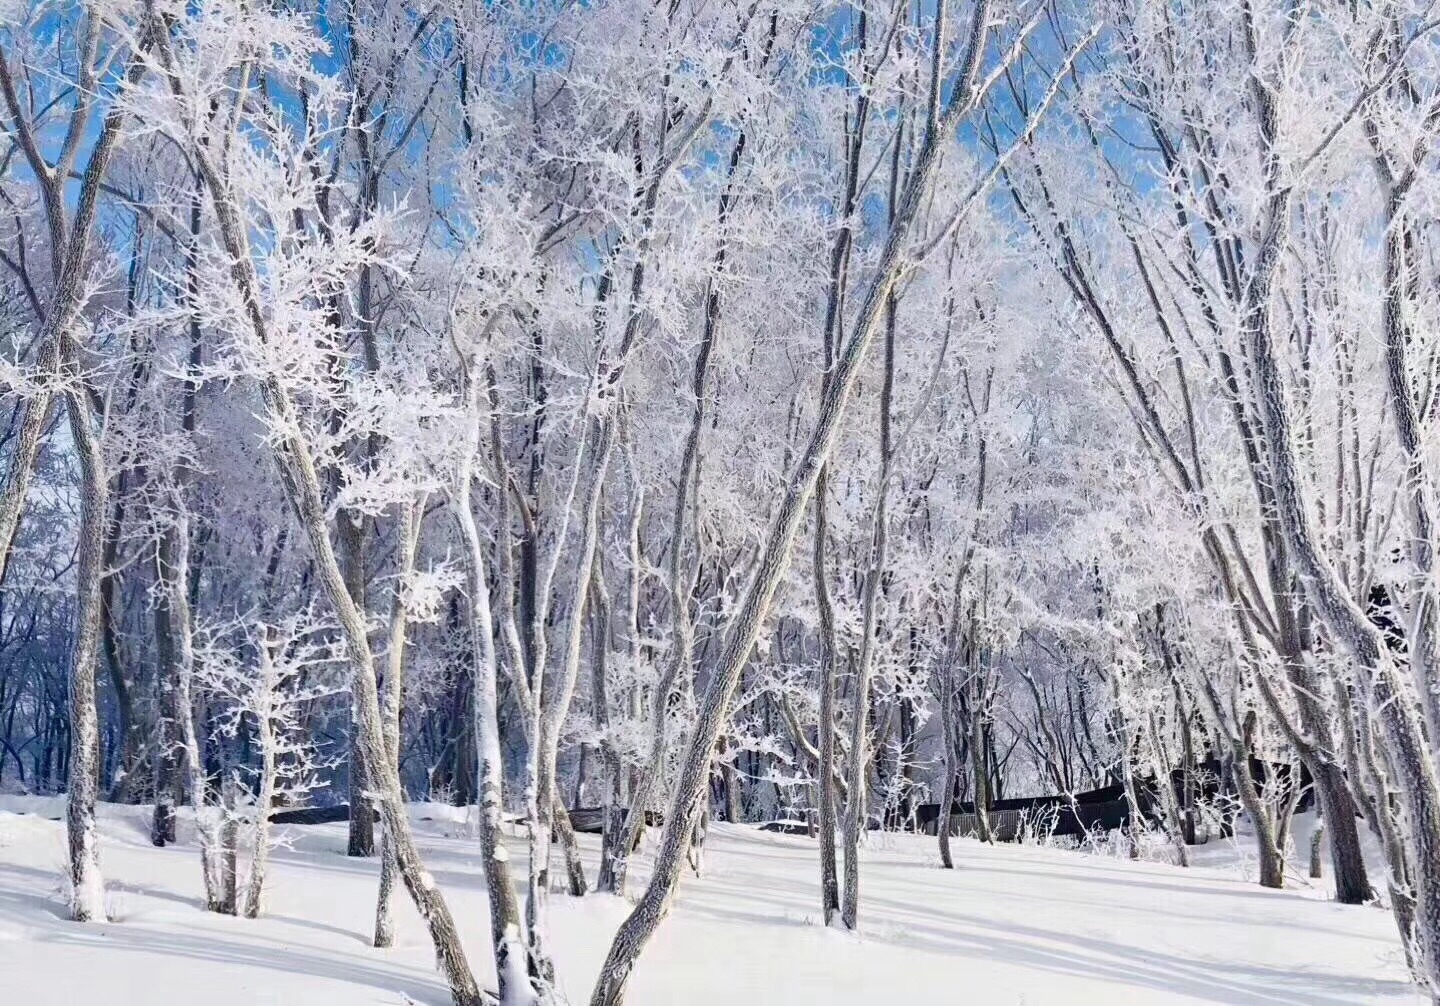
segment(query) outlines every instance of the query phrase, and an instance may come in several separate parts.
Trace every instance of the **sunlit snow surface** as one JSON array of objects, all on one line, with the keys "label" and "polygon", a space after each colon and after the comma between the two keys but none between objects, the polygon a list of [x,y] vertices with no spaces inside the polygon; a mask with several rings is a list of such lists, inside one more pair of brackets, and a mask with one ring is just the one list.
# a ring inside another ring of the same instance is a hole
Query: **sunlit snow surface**
[{"label": "sunlit snow surface", "polygon": [[[678,906],[636,968],[631,1006],[892,1006],[1200,1003],[1255,1006],[1424,1002],[1405,982],[1403,960],[1388,911],[1331,904],[1323,887],[1264,891],[1243,877],[1245,845],[1213,844],[1200,852],[1209,867],[1190,869],[1054,850],[958,842],[958,870],[940,871],[933,838],[872,834],[862,872],[862,930],[857,936],[818,927],[815,842],[736,826],[712,827],[702,878],[684,875]],[[380,952],[370,947],[378,861],[346,858],[344,824],[278,829],[294,843],[273,856],[267,917],[255,922],[207,914],[201,908],[199,862],[184,816],[180,846],[157,850],[147,843],[148,807],[102,806],[102,865],[112,923],[84,926],[64,921],[61,897],[64,833],[60,800],[0,796],[0,1002],[3,1006],[304,1004],[449,1003],[418,918],[399,895],[397,948]],[[476,974],[493,989],[480,852],[462,811],[417,804],[412,812],[427,868],[453,905]],[[569,1001],[583,1003],[626,904],[604,896],[575,900],[557,893],[550,900],[551,944]],[[511,868],[524,870],[524,842],[511,836]],[[596,839],[581,836],[593,879]],[[647,880],[648,857],[631,874],[635,886]]]}]

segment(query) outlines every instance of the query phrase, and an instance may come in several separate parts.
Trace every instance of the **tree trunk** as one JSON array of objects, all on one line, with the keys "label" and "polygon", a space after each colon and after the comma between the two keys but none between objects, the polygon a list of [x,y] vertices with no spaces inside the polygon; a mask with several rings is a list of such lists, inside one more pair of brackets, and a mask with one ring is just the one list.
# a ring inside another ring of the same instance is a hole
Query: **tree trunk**
[{"label": "tree trunk", "polygon": [[878,275],[856,327],[856,332],[839,364],[835,385],[823,404],[813,435],[796,469],[769,534],[755,577],[735,618],[705,696],[682,763],[651,881],[635,908],[617,932],[592,995],[591,1006],[620,1006],[636,957],[669,910],[681,863],[698,815],[700,797],[708,781],[708,765],[728,713],[729,703],[786,567],[804,511],[814,492],[820,464],[829,456],[837,436],[839,420],[876,327],[880,307],[897,272],[899,237],[890,240]]},{"label": "tree trunk", "polygon": [[721,769],[724,791],[725,822],[732,824],[740,823],[742,816],[741,808],[740,777],[732,759],[723,757],[727,746],[722,737],[721,744]]},{"label": "tree trunk", "polygon": [[[403,693],[404,658],[408,623],[408,612],[405,602],[406,579],[414,572],[424,508],[424,497],[407,501],[402,510],[399,565],[400,582],[397,586],[391,609],[388,656],[381,698],[382,727],[388,761],[399,771],[400,722]],[[398,866],[389,832],[382,829],[381,846],[381,872],[377,895],[376,921],[373,945],[378,948],[394,946],[393,894]]]},{"label": "tree trunk", "polygon": [[[577,683],[582,647],[586,607],[599,538],[599,512],[603,485],[615,439],[616,416],[612,413],[593,419],[595,441],[581,510],[583,522],[578,546],[580,557],[571,594],[559,675],[553,680],[545,674],[545,687],[535,689],[534,736],[530,786],[534,789],[526,913],[531,947],[539,949],[548,969],[549,965],[541,947],[544,901],[549,891],[552,836],[559,837],[566,860],[570,893],[583,896],[586,886],[570,822],[557,786],[558,754],[561,733]],[[550,971],[542,975],[547,984],[554,979]]]},{"label": "tree trunk", "polygon": [[[39,186],[50,234],[50,261],[54,285],[43,319],[39,368],[43,380],[53,375],[65,377],[68,420],[81,468],[76,621],[69,692],[70,740],[67,811],[71,912],[76,922],[105,919],[103,883],[99,871],[95,802],[98,798],[99,742],[95,686],[96,663],[103,612],[100,592],[108,510],[108,485],[88,396],[71,335],[82,306],[82,282],[90,263],[88,246],[102,182],[127,114],[125,102],[113,102],[107,108],[75,198],[72,221],[66,222],[68,178],[44,161],[16,92],[7,59],[0,55],[0,89],[20,147]],[[3,581],[42,434],[48,422],[54,395],[48,388],[26,404],[18,439],[0,496],[0,577]],[[92,84],[94,52],[84,52],[79,70],[82,82],[69,123],[69,138],[78,139],[89,126],[99,97]],[[133,87],[144,70],[144,61],[134,52],[126,61],[122,79]],[[86,11],[84,29],[92,39],[100,35],[99,13]]]},{"label": "tree trunk", "polygon": [[276,776],[276,738],[272,713],[277,683],[274,665],[271,638],[261,638],[258,643],[260,665],[259,700],[256,704],[255,715],[260,756],[259,783],[251,841],[252,857],[244,904],[244,916],[251,919],[258,918],[262,911],[269,850],[270,819],[275,796]]},{"label": "tree trunk", "polygon": [[233,770],[227,764],[222,770],[221,793],[221,821],[219,827],[219,902],[215,909],[219,914],[236,915],[238,907],[238,835],[239,829],[238,806],[238,783]]},{"label": "tree trunk", "polygon": [[[626,779],[623,762],[608,731],[610,727],[608,675],[611,634],[611,602],[601,562],[598,556],[592,567],[589,609],[593,625],[592,636],[593,653],[591,666],[592,708],[596,726],[601,731],[600,752],[605,774],[602,790],[602,823],[601,858],[597,875],[597,890],[613,894],[618,893],[615,863],[624,855],[618,850],[624,834],[623,803]],[[638,583],[640,571],[635,560],[641,500],[637,498],[632,526],[632,579]]]},{"label": "tree trunk", "polygon": [[165,664],[161,672],[173,683],[169,692],[171,728],[178,734],[178,749],[187,774],[200,851],[207,910],[223,913],[226,900],[223,889],[223,807],[218,808],[220,817],[212,814],[208,796],[209,783],[196,730],[193,688],[194,660],[191,614],[188,593],[190,536],[188,516],[183,509],[183,502],[177,498],[170,526],[162,533],[156,567],[162,582],[163,603],[165,631],[159,638],[161,657]]},{"label": "tree trunk", "polygon": [[[86,390],[82,387],[66,393],[69,427],[79,456],[81,473],[79,561],[76,576],[79,597],[70,673],[69,698],[70,747],[67,808],[71,913],[75,922],[106,921],[103,883],[100,873],[96,809],[99,781],[99,743],[96,698],[96,669],[102,613],[101,586],[106,518],[108,514],[108,486]],[[73,380],[80,381],[73,347],[65,352],[67,372]]]},{"label": "tree trunk", "polygon": [[[47,391],[43,391],[23,405],[24,414],[0,494],[0,582],[4,582],[16,532],[18,528],[30,479],[38,456],[42,435],[51,418],[54,396]],[[42,377],[54,374],[59,365],[58,339],[52,338],[47,343],[37,366]]]},{"label": "tree trunk", "polygon": [[[356,704],[352,703],[352,715],[348,781],[349,818],[348,823],[347,855],[353,857],[369,857],[375,855],[374,824],[374,806],[368,795],[371,787],[365,773],[363,760],[358,753],[358,732],[353,718]],[[336,517],[337,535],[347,589],[361,613],[365,612],[364,517],[341,511]]]},{"label": "tree trunk", "polygon": [[968,644],[970,656],[971,699],[969,705],[969,747],[974,795],[973,803],[979,840],[993,845],[994,838],[989,818],[991,800],[990,769],[987,756],[986,715],[989,688],[984,679],[987,673],[981,644],[978,638],[979,626],[973,611],[969,619],[972,636]]},{"label": "tree trunk", "polygon": [[954,865],[950,840],[955,782],[958,772],[956,757],[958,742],[951,689],[953,684],[947,668],[942,679],[942,693],[939,700],[945,749],[943,778],[938,796],[939,804],[937,818],[939,848],[942,868],[953,869]]},{"label": "tree trunk", "polygon": [[1181,789],[1179,797],[1181,816],[1181,840],[1184,845],[1198,845],[1196,801],[1194,732],[1191,711],[1187,706],[1184,690],[1177,675],[1172,675],[1172,685],[1175,693],[1181,740]]},{"label": "tree trunk", "polygon": [[[1364,904],[1374,897],[1363,856],[1353,798],[1340,766],[1328,757],[1316,760],[1309,765],[1316,798],[1317,822],[1316,835],[1323,833],[1329,848],[1331,865],[1336,887],[1336,900],[1342,904]],[[1318,858],[1311,869],[1311,877],[1320,877]],[[1318,838],[1315,853],[1318,857]]]},{"label": "tree trunk", "polygon": [[583,897],[587,892],[587,884],[578,843],[568,810],[556,790],[553,811],[553,821],[555,836],[561,847],[565,862],[567,887],[568,894],[573,897]]},{"label": "tree trunk", "polygon": [[[502,1006],[519,1006],[536,1001],[531,979],[544,979],[551,971],[548,961],[535,957],[544,951],[532,940],[527,948],[522,926],[521,912],[509,870],[509,854],[502,841],[503,779],[497,701],[497,662],[489,588],[482,542],[471,508],[473,448],[464,454],[451,505],[465,542],[467,588],[471,604],[470,619],[474,692],[473,713],[475,720],[480,843],[490,911],[491,939]],[[475,389],[470,389],[472,414],[478,429],[479,415]]]},{"label": "tree trunk", "polygon": [[1180,803],[1175,792],[1172,772],[1160,741],[1160,728],[1153,707],[1147,717],[1147,733],[1152,754],[1151,759],[1164,818],[1166,831],[1176,855],[1178,866],[1190,867]]},{"label": "tree trunk", "polygon": [[[886,297],[882,385],[879,398],[878,447],[880,455],[879,489],[873,517],[872,541],[862,600],[862,638],[856,674],[847,778],[848,798],[844,823],[844,886],[841,900],[842,920],[847,929],[854,930],[858,924],[859,880],[859,844],[868,819],[867,776],[869,761],[870,686],[875,658],[882,577],[885,571],[888,540],[888,501],[892,461],[891,424],[897,308],[897,298],[893,288]],[[893,214],[898,182],[900,142],[896,140],[890,188],[890,204]]]},{"label": "tree trunk", "polygon": [[[112,693],[115,699],[120,750],[118,761],[106,799],[111,802],[129,803],[134,782],[134,772],[141,754],[140,725],[136,718],[130,685],[126,680],[115,623],[115,596],[118,574],[103,575],[101,586],[101,642]],[[113,509],[113,517],[108,522],[103,562],[104,570],[111,571],[115,568],[123,506],[117,504]],[[118,489],[123,493],[126,489],[126,479],[121,476]]]},{"label": "tree trunk", "polygon": [[840,893],[837,869],[836,836],[838,824],[834,776],[836,771],[835,742],[835,698],[838,653],[835,642],[834,612],[830,599],[825,560],[827,518],[828,466],[822,466],[818,475],[814,505],[815,519],[813,562],[813,574],[820,625],[820,681],[817,767],[819,856],[823,924],[828,927],[834,924],[840,913]]},{"label": "tree trunk", "polygon": [[[157,656],[157,673],[159,693],[158,740],[154,760],[155,803],[150,836],[152,844],[159,847],[176,842],[176,806],[182,797],[183,787],[181,776],[180,756],[184,743],[180,719],[190,713],[182,707],[178,678],[178,647],[175,639],[174,614],[170,609],[164,571],[160,568],[156,573],[163,586],[153,604],[153,618]],[[161,540],[157,548],[157,567],[161,567],[175,553],[174,528],[168,525],[161,532]]]}]

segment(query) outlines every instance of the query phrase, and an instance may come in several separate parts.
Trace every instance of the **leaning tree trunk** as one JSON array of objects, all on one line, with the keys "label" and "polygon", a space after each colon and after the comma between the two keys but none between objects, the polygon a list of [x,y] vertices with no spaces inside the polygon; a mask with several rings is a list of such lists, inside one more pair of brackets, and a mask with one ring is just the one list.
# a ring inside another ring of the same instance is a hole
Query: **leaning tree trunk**
[{"label": "leaning tree trunk", "polygon": [[[373,656],[370,650],[364,616],[350,596],[328,535],[318,476],[308,445],[292,432],[286,437],[284,462],[290,470],[289,487],[315,556],[318,572],[339,619],[355,678],[356,711],[362,770],[375,787],[385,831],[393,836],[399,873],[427,925],[456,1006],[477,1006],[484,1000],[471,972],[450,910],[432,877],[425,870],[411,832],[398,772],[387,758],[379,708]],[[282,430],[297,430],[292,403],[277,380],[267,377],[262,384],[268,409]],[[257,309],[253,321],[263,332],[263,323]]]},{"label": "leaning tree trunk", "polygon": [[[623,840],[618,843],[611,873],[613,893],[624,893],[629,857],[637,848],[644,829],[648,804],[661,775],[671,700],[681,673],[691,664],[694,633],[689,607],[697,562],[687,573],[685,563],[691,498],[696,489],[710,365],[720,328],[721,296],[713,277],[706,290],[704,325],[692,372],[691,388],[694,404],[683,450],[672,515],[668,565],[673,642],[659,686],[654,691],[650,761],[633,792],[625,819]],[[743,122],[728,160],[726,183],[717,206],[717,226],[722,236],[712,260],[712,275],[722,275],[728,252],[727,222],[733,205],[735,177],[747,143]],[[639,633],[638,625],[631,625],[632,632]],[[631,322],[636,318],[632,304]]]},{"label": "leaning tree trunk", "polygon": [[[1293,426],[1272,338],[1271,310],[1275,277],[1286,248],[1293,187],[1283,181],[1277,140],[1278,114],[1274,99],[1256,70],[1250,74],[1250,89],[1259,117],[1266,199],[1264,231],[1242,307],[1240,325],[1252,363],[1258,410],[1270,463],[1277,509],[1289,552],[1318,616],[1323,620],[1335,645],[1349,652],[1363,668],[1357,678],[1379,724],[1406,811],[1416,905],[1414,925],[1421,966],[1432,987],[1440,987],[1440,785],[1431,744],[1427,740],[1406,681],[1388,651],[1383,636],[1349,594],[1330,561],[1323,555],[1306,509],[1295,455]],[[1247,17],[1247,42],[1254,60],[1255,32]],[[1434,675],[1434,667],[1418,668],[1420,675]]]},{"label": "leaning tree trunk", "polygon": [[[905,246],[940,151],[940,141],[932,135],[920,154],[854,325],[853,334],[838,357],[830,388],[823,400],[810,441],[795,468],[742,603],[731,624],[682,760],[664,835],[646,891],[617,932],[592,994],[591,1006],[621,1006],[635,960],[670,909],[683,854],[694,826],[716,742],[727,721],[730,701],[771,606],[776,589],[789,564],[793,544],[823,466],[834,448],[842,417],[891,290],[902,268]],[[948,137],[968,103],[988,26],[988,4],[977,4],[960,86],[935,134]]]},{"label": "leaning tree trunk", "polygon": [[[1415,956],[1416,942],[1414,938],[1415,900],[1408,853],[1401,834],[1386,772],[1376,756],[1372,727],[1367,719],[1355,723],[1358,740],[1348,751],[1347,765],[1357,780],[1365,779],[1370,795],[1368,820],[1372,831],[1380,841],[1386,857],[1388,890],[1392,913],[1411,974],[1419,984],[1426,981],[1424,970]],[[1335,687],[1339,706],[1348,714],[1353,706],[1344,685],[1337,680]]]},{"label": "leaning tree trunk", "polygon": [[[1311,773],[1319,820],[1327,821],[1328,841],[1337,901],[1342,904],[1358,905],[1368,902],[1374,895],[1368,876],[1360,842],[1354,802],[1342,769],[1335,756],[1336,746],[1329,711],[1317,700],[1322,686],[1300,647],[1290,648],[1283,659],[1292,684],[1302,724],[1310,743],[1296,745],[1302,762]],[[1304,624],[1281,606],[1282,628],[1288,635],[1292,622],[1299,640]]]},{"label": "leaning tree trunk", "polygon": [[829,455],[837,438],[839,421],[874,333],[880,306],[897,276],[901,243],[899,233],[890,240],[854,335],[840,360],[834,385],[823,404],[814,433],[795,471],[761,555],[759,567],[734,620],[707,691],[683,759],[651,880],[637,905],[618,930],[592,995],[591,1006],[620,1006],[634,962],[668,911],[709,773],[707,768],[728,715],[729,703],[789,561],[791,550],[807,505],[813,495],[820,466]]},{"label": "leaning tree trunk", "polygon": [[1427,460],[1424,427],[1406,356],[1414,341],[1407,309],[1416,279],[1407,251],[1408,227],[1403,215],[1403,203],[1419,168],[1410,168],[1400,181],[1392,178],[1383,158],[1377,157],[1380,174],[1388,184],[1384,265],[1386,290],[1383,305],[1387,390],[1397,438],[1405,460],[1403,502],[1411,533],[1404,536],[1413,571],[1410,587],[1413,612],[1407,634],[1411,658],[1411,669],[1432,743],[1440,739],[1440,683],[1434,673],[1437,658],[1435,642],[1437,597],[1434,579],[1435,554],[1434,488]]},{"label": "leaning tree trunk", "polygon": [[[1281,530],[1271,517],[1264,531],[1268,572],[1275,599],[1281,661],[1294,698],[1304,736],[1292,736],[1292,743],[1312,777],[1319,817],[1331,823],[1329,842],[1337,901],[1343,904],[1363,904],[1373,897],[1359,841],[1354,805],[1347,783],[1335,757],[1336,746],[1329,712],[1319,701],[1320,683],[1305,654],[1313,649],[1308,614],[1301,598],[1295,594],[1292,570]],[[1260,484],[1267,511],[1274,512],[1273,490],[1264,481]],[[1276,702],[1270,704],[1283,726],[1290,721]],[[1269,699],[1270,690],[1261,679],[1262,693]]]},{"label": "leaning tree trunk", "polygon": [[[1278,117],[1273,98],[1254,72],[1250,87],[1259,112],[1267,193],[1265,229],[1242,307],[1241,328],[1252,363],[1258,410],[1269,458],[1278,513],[1290,555],[1319,617],[1324,621],[1336,646],[1349,652],[1363,668],[1357,677],[1380,726],[1406,810],[1416,898],[1415,936],[1423,971],[1433,987],[1440,986],[1440,779],[1407,683],[1388,652],[1383,637],[1352,598],[1319,545],[1307,511],[1297,467],[1290,410],[1272,340],[1271,305],[1275,276],[1286,246],[1293,189],[1279,179],[1281,167],[1275,139]],[[1423,668],[1421,674],[1434,674],[1434,668]]]},{"label": "leaning tree trunk", "polygon": [[1350,597],[1316,544],[1299,491],[1294,459],[1289,444],[1289,416],[1266,331],[1251,334],[1261,391],[1262,412],[1276,472],[1276,492],[1287,537],[1319,614],[1324,619],[1338,645],[1347,649],[1361,665],[1360,681],[1377,718],[1397,779],[1409,822],[1408,840],[1414,861],[1413,876],[1416,896],[1415,933],[1426,975],[1433,982],[1440,983],[1440,789],[1431,752],[1402,677],[1386,651],[1383,638]]},{"label": "leaning tree trunk", "polygon": [[[326,509],[320,490],[320,478],[309,442],[303,438],[294,403],[276,375],[265,375],[259,385],[267,416],[280,436],[275,448],[283,485],[311,545],[318,576],[336,612],[355,678],[356,715],[362,767],[378,791],[383,826],[394,835],[399,871],[429,931],[456,1006],[479,1006],[484,1000],[468,964],[448,904],[423,865],[411,833],[398,772],[386,759],[373,660],[364,617],[349,593],[329,535]],[[245,320],[258,344],[267,345],[271,340],[240,212],[223,176],[217,171],[205,145],[196,143],[190,152],[209,193]],[[172,93],[184,99],[182,78],[177,74],[166,28],[157,21],[150,26],[158,64]]]}]

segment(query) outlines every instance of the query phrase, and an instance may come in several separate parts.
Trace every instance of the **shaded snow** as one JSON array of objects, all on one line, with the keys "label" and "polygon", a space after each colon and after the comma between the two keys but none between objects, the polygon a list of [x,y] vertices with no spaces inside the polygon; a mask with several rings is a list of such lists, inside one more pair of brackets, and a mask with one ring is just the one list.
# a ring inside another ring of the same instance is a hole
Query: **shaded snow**
[{"label": "shaded snow", "polygon": [[[704,878],[684,877],[679,905],[640,962],[632,985],[631,1006],[776,1006],[888,1004],[1205,1004],[1321,1006],[1424,1002],[1406,984],[1402,956],[1386,910],[1330,904],[1319,888],[1268,892],[1246,882],[1235,867],[1190,869],[1051,850],[957,842],[957,871],[940,871],[933,838],[872,835],[862,872],[861,934],[825,930],[818,925],[815,845],[810,839],[718,824],[710,829]],[[82,1003],[230,1006],[269,1004],[449,1003],[420,922],[401,894],[397,899],[397,947],[382,952],[369,947],[378,861],[348,859],[344,824],[280,828],[294,843],[273,856],[268,917],[254,922],[204,913],[193,829],[182,815],[181,846],[155,850],[147,841],[149,808],[101,805],[102,862],[112,923],[83,926],[65,921],[62,899],[64,831],[59,800],[0,797],[0,1003],[39,1006]],[[427,805],[411,808],[427,868],[452,904],[476,973],[493,989],[480,853],[462,812]],[[627,904],[613,897],[551,897],[551,944],[570,1001],[583,1003]],[[517,879],[524,867],[524,839],[509,837]],[[594,837],[581,836],[593,878],[598,849]],[[636,885],[647,879],[647,859],[633,871]],[[1207,848],[1206,860],[1220,861],[1224,848]]]}]

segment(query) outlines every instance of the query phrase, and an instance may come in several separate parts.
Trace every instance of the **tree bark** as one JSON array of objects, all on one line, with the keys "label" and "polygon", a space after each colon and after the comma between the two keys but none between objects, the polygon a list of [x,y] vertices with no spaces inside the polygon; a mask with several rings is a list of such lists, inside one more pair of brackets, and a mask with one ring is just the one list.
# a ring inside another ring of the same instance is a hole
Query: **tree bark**
[{"label": "tree bark", "polygon": [[274,801],[276,781],[276,736],[272,713],[277,683],[270,639],[263,637],[257,641],[260,664],[259,700],[256,704],[255,716],[260,757],[259,783],[252,834],[252,857],[244,901],[244,917],[252,919],[258,918],[262,912],[269,853],[270,819]]},{"label": "tree bark", "polygon": [[[414,572],[424,508],[424,496],[404,503],[400,527],[399,583],[392,603],[389,630],[389,648],[381,698],[382,727],[388,761],[399,771],[400,722],[403,693],[404,660],[408,622],[408,610],[405,603],[406,580]],[[393,895],[398,866],[389,833],[381,830],[381,872],[377,896],[376,918],[373,945],[378,948],[394,946]]]},{"label": "tree bark", "polygon": [[[79,456],[81,472],[79,561],[76,575],[78,606],[71,662],[69,692],[70,741],[67,822],[72,919],[79,922],[106,921],[103,882],[100,874],[96,807],[99,783],[99,743],[96,701],[96,668],[103,611],[101,592],[106,518],[108,514],[108,484],[85,388],[66,392],[69,427]],[[71,380],[80,380],[73,346],[63,353]]]},{"label": "tree bark", "polygon": [[836,772],[835,734],[837,655],[833,606],[830,599],[825,557],[828,521],[826,514],[828,487],[828,466],[822,466],[818,476],[814,504],[814,541],[812,573],[819,615],[820,647],[819,719],[817,730],[818,758],[816,777],[818,795],[818,829],[822,922],[827,927],[835,923],[840,914],[840,892],[837,869],[836,837],[838,825],[834,776]]},{"label": "tree bark", "polygon": [[[348,779],[348,822],[347,855],[351,857],[372,857],[375,853],[374,824],[374,806],[369,794],[371,787],[365,773],[363,760],[358,753],[358,739],[353,702]],[[337,536],[347,588],[356,606],[363,613],[366,607],[364,555],[364,517],[343,511],[336,515]]]}]

